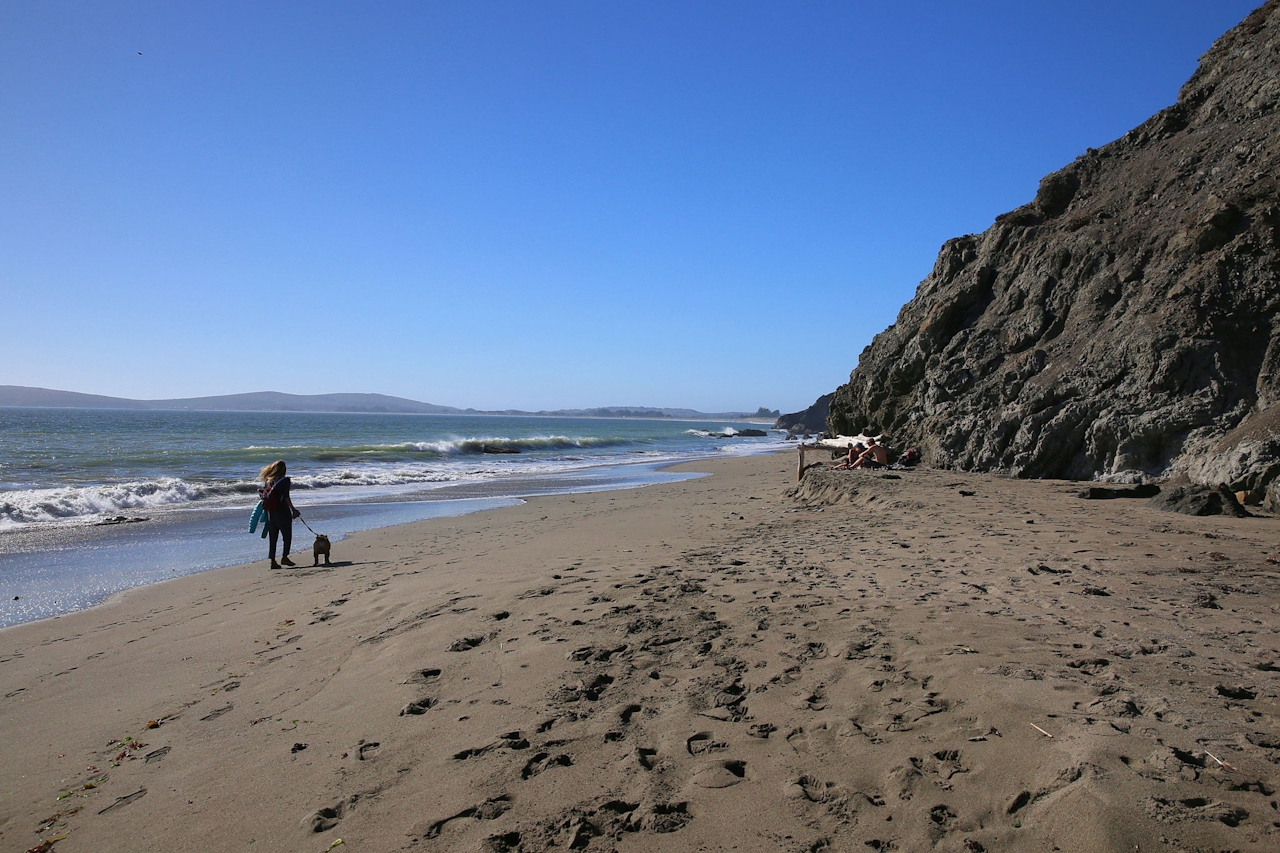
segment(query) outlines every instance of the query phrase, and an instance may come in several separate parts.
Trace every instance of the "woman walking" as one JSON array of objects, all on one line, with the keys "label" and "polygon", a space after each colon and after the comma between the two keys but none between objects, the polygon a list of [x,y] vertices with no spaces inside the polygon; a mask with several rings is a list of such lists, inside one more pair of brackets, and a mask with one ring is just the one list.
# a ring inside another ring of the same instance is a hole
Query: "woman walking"
[{"label": "woman walking", "polygon": [[[269,546],[270,569],[279,569],[282,565],[291,567],[295,565],[289,558],[292,536],[292,520],[301,514],[292,503],[290,493],[290,479],[286,475],[286,464],[282,459],[263,467],[259,475],[264,484],[259,493],[266,514]],[[282,556],[278,564],[275,557],[278,537],[282,539]]]}]

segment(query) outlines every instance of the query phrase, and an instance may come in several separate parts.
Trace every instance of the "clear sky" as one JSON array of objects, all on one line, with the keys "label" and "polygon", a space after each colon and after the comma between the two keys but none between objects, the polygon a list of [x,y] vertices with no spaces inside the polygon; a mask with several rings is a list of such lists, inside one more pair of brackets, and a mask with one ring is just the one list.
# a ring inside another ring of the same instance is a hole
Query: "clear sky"
[{"label": "clear sky", "polygon": [[518,2],[81,2],[4,0],[0,23],[0,382],[146,399],[269,390],[299,393],[374,391],[459,407],[536,409],[617,405],[796,411],[844,381],[873,335],[890,325],[948,238],[987,229],[996,215],[1030,201],[1041,177],[1171,105],[1203,52],[1261,0],[914,1]]}]

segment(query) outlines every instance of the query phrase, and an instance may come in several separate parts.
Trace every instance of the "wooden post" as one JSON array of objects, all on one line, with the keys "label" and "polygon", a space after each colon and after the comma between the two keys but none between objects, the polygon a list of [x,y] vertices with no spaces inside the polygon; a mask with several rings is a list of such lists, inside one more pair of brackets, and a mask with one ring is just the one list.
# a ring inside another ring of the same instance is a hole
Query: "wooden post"
[{"label": "wooden post", "polygon": [[799,457],[797,475],[797,479],[798,483],[802,479],[805,467],[805,445],[803,439],[799,442]]}]

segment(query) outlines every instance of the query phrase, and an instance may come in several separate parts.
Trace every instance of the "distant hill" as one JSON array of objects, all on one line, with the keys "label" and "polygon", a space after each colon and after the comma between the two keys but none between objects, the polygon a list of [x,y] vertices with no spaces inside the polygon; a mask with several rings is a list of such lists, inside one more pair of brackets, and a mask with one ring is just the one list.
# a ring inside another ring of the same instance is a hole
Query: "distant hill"
[{"label": "distant hill", "polygon": [[418,413],[428,414],[459,413],[461,409],[377,394],[342,393],[314,395],[297,395],[271,391],[217,396],[159,400],[139,400],[48,389],[8,385],[0,387],[0,406],[59,408],[94,408],[162,410],[248,411],[347,412]]},{"label": "distant hill", "polygon": [[105,396],[21,386],[0,386],[0,406],[18,407],[83,408],[138,409],[148,407],[145,402]]},{"label": "distant hill", "polygon": [[437,405],[382,394],[348,393],[298,395],[271,391],[215,396],[157,400],[139,400],[23,386],[0,385],[0,407],[78,408],[155,410],[248,411],[337,412],[411,414],[471,414],[576,417],[618,417],[700,419],[720,420],[759,417],[759,412],[704,413],[689,409],[644,407],[609,407],[532,412],[519,410],[486,411]]},{"label": "distant hill", "polygon": [[313,395],[299,395],[268,391],[228,395],[177,399],[140,401],[145,408],[244,411],[281,411],[438,414],[461,413],[461,409],[427,403],[386,395],[366,393],[340,393]]}]

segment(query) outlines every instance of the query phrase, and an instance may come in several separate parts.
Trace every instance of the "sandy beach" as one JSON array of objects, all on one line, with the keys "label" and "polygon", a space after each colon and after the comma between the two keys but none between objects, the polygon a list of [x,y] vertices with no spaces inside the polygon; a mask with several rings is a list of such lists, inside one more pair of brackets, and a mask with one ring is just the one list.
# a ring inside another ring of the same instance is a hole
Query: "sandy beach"
[{"label": "sandy beach", "polygon": [[515,507],[358,534],[334,545],[335,566],[270,572],[264,561],[141,587],[95,609],[0,631],[0,849],[76,851],[200,850],[775,851],[914,850],[1175,851],[1280,849],[1280,582],[1280,525],[1274,517],[1198,519],[1149,509],[1141,500],[1081,500],[1083,484],[940,472],[811,471],[798,491],[792,453],[684,465],[712,476],[635,490],[537,498]]}]

